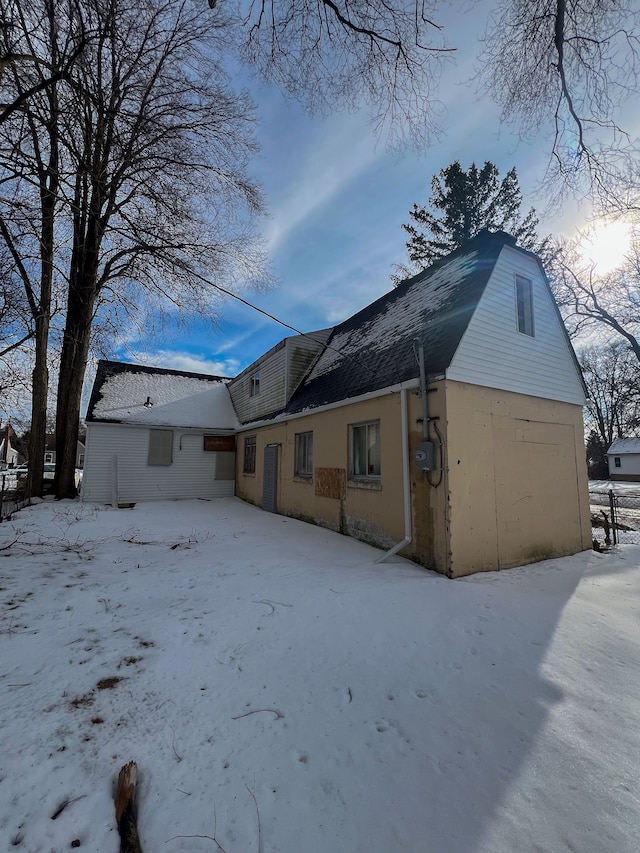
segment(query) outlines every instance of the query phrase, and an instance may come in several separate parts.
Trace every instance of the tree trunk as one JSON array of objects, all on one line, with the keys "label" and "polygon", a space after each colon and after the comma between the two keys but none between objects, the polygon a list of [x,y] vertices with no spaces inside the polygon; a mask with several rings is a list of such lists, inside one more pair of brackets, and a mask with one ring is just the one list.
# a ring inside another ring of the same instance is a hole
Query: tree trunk
[{"label": "tree trunk", "polygon": [[46,439],[46,425],[49,378],[47,363],[48,335],[49,331],[49,314],[43,312],[36,320],[35,351],[35,363],[33,373],[31,429],[29,437],[28,482],[29,496],[41,496],[43,489],[44,458]]},{"label": "tree trunk", "polygon": [[49,375],[47,363],[53,282],[55,242],[54,230],[56,198],[59,185],[59,155],[57,131],[57,91],[53,86],[49,92],[50,116],[48,135],[50,146],[48,165],[39,163],[40,197],[42,216],[40,243],[41,275],[38,311],[35,317],[35,360],[33,374],[31,431],[29,441],[29,460],[28,487],[30,496],[42,496],[43,489],[44,458],[46,442],[46,426],[49,386]]},{"label": "tree trunk", "polygon": [[120,770],[116,787],[115,802],[116,820],[121,840],[120,853],[142,853],[136,823],[135,803],[137,779],[137,762],[131,761]]},{"label": "tree trunk", "polygon": [[54,488],[58,498],[71,498],[77,495],[75,473],[80,411],[84,377],[88,356],[91,332],[91,324],[95,297],[92,287],[89,293],[81,287],[72,289],[68,303],[59,374],[56,422],[56,472]]}]

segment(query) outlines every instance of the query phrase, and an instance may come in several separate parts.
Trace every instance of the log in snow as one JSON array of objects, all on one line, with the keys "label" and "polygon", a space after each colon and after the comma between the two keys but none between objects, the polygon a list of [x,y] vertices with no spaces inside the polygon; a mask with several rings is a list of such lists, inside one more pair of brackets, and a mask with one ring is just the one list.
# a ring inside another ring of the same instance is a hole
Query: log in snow
[{"label": "log in snow", "polygon": [[117,826],[121,838],[120,853],[142,853],[136,825],[135,802],[137,775],[137,763],[132,761],[121,768],[118,778],[115,797],[115,805]]}]

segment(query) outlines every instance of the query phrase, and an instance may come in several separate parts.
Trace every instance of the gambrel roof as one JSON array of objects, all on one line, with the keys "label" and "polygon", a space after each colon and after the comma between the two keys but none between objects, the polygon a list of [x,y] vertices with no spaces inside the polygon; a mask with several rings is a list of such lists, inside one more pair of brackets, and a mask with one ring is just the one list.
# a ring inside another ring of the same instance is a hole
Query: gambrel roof
[{"label": "gambrel roof", "polygon": [[334,328],[326,348],[287,407],[286,412],[295,412],[354,397],[417,377],[420,373],[415,350],[417,340],[423,344],[427,372],[431,377],[442,376],[449,365],[488,282],[504,245],[515,246],[515,239],[504,232],[483,232],[464,246],[431,266],[425,271],[407,280]]}]

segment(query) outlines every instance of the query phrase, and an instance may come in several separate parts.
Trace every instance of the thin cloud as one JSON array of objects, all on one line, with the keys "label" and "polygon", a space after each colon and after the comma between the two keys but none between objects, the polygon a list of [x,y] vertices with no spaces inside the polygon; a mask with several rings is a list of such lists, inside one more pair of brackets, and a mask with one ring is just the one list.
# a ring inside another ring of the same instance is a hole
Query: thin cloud
[{"label": "thin cloud", "polygon": [[[325,122],[322,133],[317,135],[303,160],[299,162],[295,175],[290,175],[285,191],[276,193],[282,197],[271,202],[271,216],[264,235],[272,252],[285,242],[294,230],[344,190],[375,162],[382,155],[376,151],[375,140],[369,135],[361,133],[362,119],[343,116],[331,122],[328,130]],[[278,174],[288,174],[283,162]],[[288,151],[284,143],[281,150]]]},{"label": "thin cloud", "polygon": [[223,376],[236,376],[240,367],[240,362],[237,358],[213,359],[205,355],[163,349],[131,354],[137,363],[176,370]]}]

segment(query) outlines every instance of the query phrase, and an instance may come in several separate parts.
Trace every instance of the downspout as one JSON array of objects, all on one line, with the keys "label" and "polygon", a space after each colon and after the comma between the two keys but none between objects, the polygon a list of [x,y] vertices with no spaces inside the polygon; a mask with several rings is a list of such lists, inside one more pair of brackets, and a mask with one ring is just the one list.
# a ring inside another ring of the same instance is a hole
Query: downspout
[{"label": "downspout", "polygon": [[429,422],[426,377],[424,354],[424,349],[423,344],[419,342],[418,356],[420,375],[420,389],[422,408],[422,420],[423,440],[428,441],[428,430]]},{"label": "downspout", "polygon": [[409,457],[408,425],[407,404],[407,390],[403,388],[400,392],[401,412],[402,449],[403,467],[403,484],[405,535],[403,539],[389,550],[379,557],[375,562],[380,563],[393,556],[412,541],[411,506]]}]

